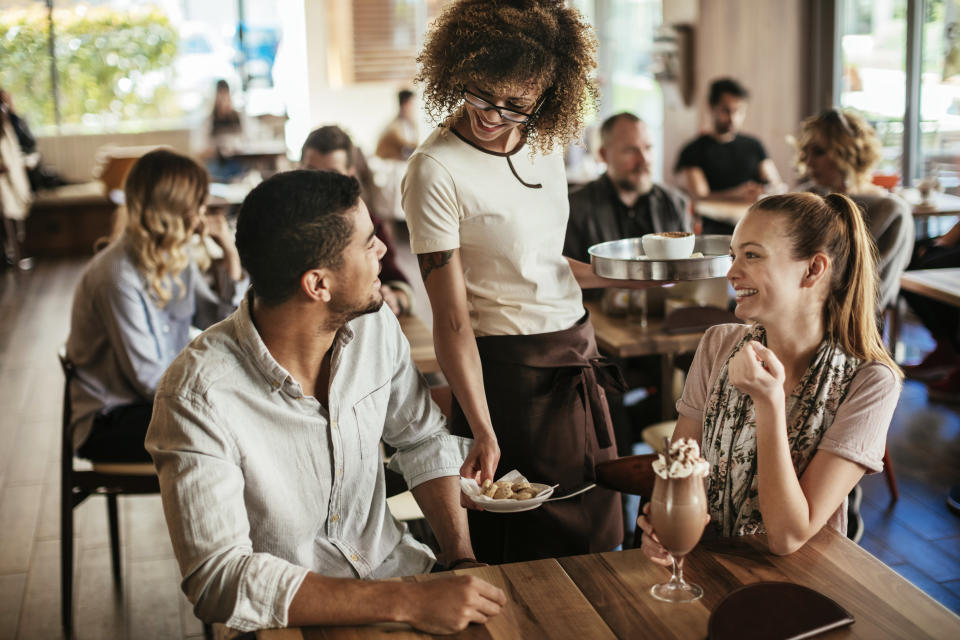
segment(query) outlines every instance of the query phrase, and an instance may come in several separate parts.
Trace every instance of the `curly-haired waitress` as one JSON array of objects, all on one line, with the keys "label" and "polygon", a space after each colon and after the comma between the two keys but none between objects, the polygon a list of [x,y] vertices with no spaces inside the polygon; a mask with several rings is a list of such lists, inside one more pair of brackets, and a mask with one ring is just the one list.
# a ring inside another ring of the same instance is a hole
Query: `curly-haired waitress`
[{"label": "curly-haired waitress", "polygon": [[[403,206],[433,312],[435,353],[455,396],[450,429],[475,441],[460,473],[483,481],[515,468],[535,482],[558,483],[560,495],[594,480],[594,464],[616,456],[605,392],[622,390],[619,372],[598,354],[592,326],[582,304],[581,287],[603,287],[613,282],[596,276],[589,265],[561,256],[569,208],[561,147],[578,137],[586,113],[595,104],[596,90],[589,77],[595,65],[595,38],[580,14],[557,0],[461,0],[448,7],[436,21],[418,60],[426,110],[440,125],[412,155],[402,188]],[[469,513],[472,540],[479,560],[495,563],[609,550],[621,543],[622,529],[619,495],[597,488],[582,496],[523,513],[497,514],[474,510]]]}]

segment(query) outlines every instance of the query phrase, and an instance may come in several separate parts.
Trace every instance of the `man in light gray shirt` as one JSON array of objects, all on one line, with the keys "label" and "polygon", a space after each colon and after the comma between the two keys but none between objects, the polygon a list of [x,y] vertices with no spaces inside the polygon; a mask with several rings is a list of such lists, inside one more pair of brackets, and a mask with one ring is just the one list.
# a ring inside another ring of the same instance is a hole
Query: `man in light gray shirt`
[{"label": "man in light gray shirt", "polygon": [[159,386],[146,443],[159,475],[166,519],[183,577],[182,586],[200,618],[243,631],[272,627],[400,621],[429,632],[450,633],[499,613],[505,594],[487,583],[467,575],[422,583],[379,581],[387,578],[431,571],[435,560],[429,548],[417,542],[387,511],[380,438],[397,449],[389,467],[403,474],[441,544],[440,562],[457,569],[475,564],[464,512],[459,503],[459,472],[465,444],[447,432],[445,421],[413,363],[396,317],[383,304],[378,274],[385,247],[377,238],[355,179],[329,172],[296,171],[274,176],[253,190],[244,202],[238,220],[237,247],[253,286],[238,311],[194,340],[170,366]]}]

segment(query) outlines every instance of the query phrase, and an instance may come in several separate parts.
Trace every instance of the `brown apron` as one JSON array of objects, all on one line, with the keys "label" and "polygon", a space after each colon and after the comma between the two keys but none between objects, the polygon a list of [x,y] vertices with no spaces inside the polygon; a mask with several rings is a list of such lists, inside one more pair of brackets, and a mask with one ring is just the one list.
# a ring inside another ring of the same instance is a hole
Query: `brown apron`
[{"label": "brown apron", "polygon": [[[621,393],[626,389],[618,368],[598,353],[593,328],[587,313],[572,328],[562,331],[531,335],[477,337],[487,401],[501,452],[497,477],[515,468],[531,481],[559,485],[554,495],[561,496],[595,480],[595,463],[617,457],[606,393]],[[612,550],[621,543],[623,532],[620,494],[597,487],[591,491],[568,500],[553,502],[528,512],[499,514],[470,510],[468,514],[473,547],[479,560],[493,564]],[[455,435],[472,436],[464,415],[454,397],[450,429]]]}]

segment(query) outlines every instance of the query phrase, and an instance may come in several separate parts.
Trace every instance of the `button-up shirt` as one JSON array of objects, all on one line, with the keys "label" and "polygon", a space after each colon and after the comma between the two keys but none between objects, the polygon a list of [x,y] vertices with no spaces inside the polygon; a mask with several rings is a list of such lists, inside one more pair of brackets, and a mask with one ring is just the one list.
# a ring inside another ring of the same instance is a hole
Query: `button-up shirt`
[{"label": "button-up shirt", "polygon": [[200,335],[173,362],[159,385],[146,444],[157,468],[168,527],[183,577],[182,587],[201,618],[245,631],[286,625],[288,607],[308,570],[327,576],[377,579],[429,571],[435,559],[428,548],[414,540],[387,510],[380,439],[397,448],[389,467],[403,474],[410,488],[437,477],[457,476],[469,443],[448,433],[445,420],[410,358],[409,346],[389,308],[353,319],[341,328],[332,345],[327,409],[319,403],[271,356],[251,320],[248,297],[234,315]]},{"label": "button-up shirt", "polygon": [[169,280],[173,297],[163,306],[158,304],[145,280],[130,255],[123,235],[95,256],[87,266],[76,290],[72,309],[70,334],[67,343],[67,355],[76,367],[76,379],[71,385],[73,420],[71,427],[74,446],[79,447],[88,437],[96,411],[123,405],[151,401],[163,372],[190,339],[191,327],[205,328],[229,315],[241,301],[248,284],[247,278],[234,282],[228,277],[219,278],[223,289],[214,293],[192,259],[177,277]]}]

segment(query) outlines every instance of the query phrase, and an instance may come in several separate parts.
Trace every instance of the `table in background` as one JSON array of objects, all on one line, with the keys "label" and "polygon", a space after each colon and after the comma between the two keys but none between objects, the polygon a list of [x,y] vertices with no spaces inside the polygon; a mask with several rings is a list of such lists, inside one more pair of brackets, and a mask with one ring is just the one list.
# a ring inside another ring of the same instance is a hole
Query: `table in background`
[{"label": "table in background", "polygon": [[900,279],[901,290],[909,291],[923,295],[956,307],[960,307],[960,268],[944,268],[940,269],[913,270],[904,272]]},{"label": "table in background", "polygon": [[405,315],[398,318],[402,330],[410,345],[411,356],[420,372],[424,375],[441,371],[435,354],[432,331],[421,319],[414,315]]},{"label": "table in background", "polygon": [[930,218],[960,215],[960,197],[951,194],[939,193],[932,194],[930,203],[924,204],[918,191],[914,188],[906,188],[899,191],[898,195],[911,205],[916,227],[916,236],[917,240],[929,237],[928,227]]},{"label": "table in background", "polygon": [[[508,601],[501,614],[482,627],[475,625],[458,634],[441,637],[454,639],[481,638],[488,640],[608,640],[643,637],[703,640],[707,635],[708,617],[726,595],[738,587],[758,581],[786,581],[804,585],[831,598],[855,617],[855,624],[818,637],[827,638],[867,638],[894,637],[914,639],[960,637],[960,619],[847,538],[826,527],[797,552],[781,558],[767,552],[763,535],[703,542],[688,556],[684,566],[685,578],[702,586],[706,595],[696,603],[679,605],[660,602],[649,596],[649,587],[669,578],[669,570],[649,562],[638,549],[454,571],[478,576],[505,590]],[[309,628],[261,631],[258,640],[414,640],[441,636],[383,626]],[[442,573],[403,578],[417,582],[437,579]]]},{"label": "table in background", "polygon": [[695,352],[704,333],[700,331],[685,333],[670,334],[664,331],[663,318],[649,318],[646,327],[628,322],[623,316],[613,317],[602,312],[599,301],[585,301],[584,306],[589,311],[599,349],[605,354],[618,358],[627,358],[659,354],[661,362],[661,411],[664,420],[672,418],[675,412],[672,389],[674,364],[676,355]]}]

